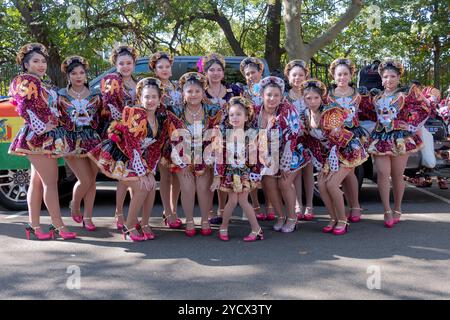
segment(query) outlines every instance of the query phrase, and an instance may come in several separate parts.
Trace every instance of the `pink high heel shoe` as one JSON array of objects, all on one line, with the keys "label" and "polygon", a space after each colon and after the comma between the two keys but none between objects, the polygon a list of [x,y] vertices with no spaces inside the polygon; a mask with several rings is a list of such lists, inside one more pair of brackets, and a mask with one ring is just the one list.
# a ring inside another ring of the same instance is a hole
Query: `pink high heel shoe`
[{"label": "pink high heel shoe", "polygon": [[342,223],[340,224],[344,223],[344,226],[341,227],[337,227],[337,225],[334,227],[333,232],[334,235],[343,235],[347,233],[348,231],[348,227],[349,223],[345,220],[338,220],[338,223],[336,224]]},{"label": "pink high heel shoe", "polygon": [[[143,233],[145,240],[153,240],[157,237],[156,236],[151,230],[151,228],[149,224],[143,225],[139,224],[140,230]],[[150,231],[151,232],[146,232],[144,228],[148,228]]]},{"label": "pink high heel shoe", "polygon": [[[172,213],[171,215],[165,216],[165,214],[163,214],[163,220],[166,226],[169,226],[170,229],[180,229],[182,225],[182,223],[181,219],[177,218],[175,214]],[[176,218],[175,222],[171,222],[167,219],[170,217],[173,217],[171,216],[175,216]]]},{"label": "pink high heel shoe", "polygon": [[80,209],[75,216],[73,209],[73,203],[74,202],[70,201],[69,206],[69,208],[71,212],[71,216],[74,222],[75,221],[77,223],[82,223],[83,221],[83,214],[82,216]]},{"label": "pink high heel shoe", "polygon": [[145,237],[142,235],[136,235],[134,234],[130,232],[132,231],[139,231],[135,228],[128,229],[126,225],[124,224],[122,229],[124,240],[130,240],[134,242],[140,242],[145,240]]},{"label": "pink high heel shoe", "polygon": [[392,211],[391,210],[384,212],[384,220],[385,218],[384,223],[385,227],[389,228],[393,228],[394,224],[394,220],[393,218],[389,218],[388,214],[389,215],[392,215]]},{"label": "pink high heel shoe", "polygon": [[395,216],[393,219],[394,224],[395,224],[399,223],[401,218],[402,212],[397,210],[392,211],[394,212],[394,214],[398,215],[397,219]]},{"label": "pink high heel shoe", "polygon": [[271,209],[267,211],[266,220],[269,221],[274,221],[276,217],[275,213],[273,208],[269,208]]},{"label": "pink high heel shoe", "polygon": [[337,220],[331,219],[329,223],[329,225],[328,225],[322,229],[322,232],[325,233],[331,233],[336,225],[336,221]]},{"label": "pink high heel shoe", "polygon": [[229,241],[228,230],[226,229],[219,229],[219,231],[218,236],[220,240],[225,241]]},{"label": "pink high heel shoe", "polygon": [[52,237],[52,233],[44,233],[40,231],[42,229],[38,226],[39,227],[33,227],[29,224],[28,224],[25,231],[26,231],[26,236],[27,240],[30,240],[30,235],[33,234],[36,240],[50,240]]},{"label": "pink high heel shoe", "polygon": [[266,214],[262,213],[258,213],[257,215],[256,213],[256,217],[258,221],[265,221],[267,217]]},{"label": "pink high heel shoe", "polygon": [[[201,232],[200,230],[201,235],[206,236],[208,236],[212,234],[212,230],[208,221],[204,221],[200,224],[202,224]],[[209,227],[207,228],[203,228],[203,226],[204,226],[206,225]]]},{"label": "pink high heel shoe", "polygon": [[300,208],[296,209],[296,212],[297,220],[300,221],[304,219],[304,216],[302,212],[302,207],[298,207]]},{"label": "pink high heel shoe", "polygon": [[[348,219],[350,222],[355,223],[360,222],[361,218],[361,214],[363,210],[362,208],[350,208],[350,215]],[[353,215],[353,211],[355,210],[358,210],[359,214],[357,215]]]},{"label": "pink high heel shoe", "polygon": [[[186,224],[185,235],[189,237],[194,237],[196,234],[195,224],[193,220],[189,221],[186,221]],[[187,225],[190,224],[194,226],[192,229],[187,229]]]},{"label": "pink high heel shoe", "polygon": [[243,238],[243,241],[247,242],[251,242],[259,240],[263,240],[264,238],[262,229],[261,228],[256,232],[252,231],[249,235]]},{"label": "pink high heel shoe", "polygon": [[304,215],[303,219],[306,221],[312,221],[314,218],[313,208],[311,207],[307,207],[306,206]]},{"label": "pink high heel shoe", "polygon": [[119,217],[123,217],[123,214],[119,214],[119,216],[116,212],[115,216],[115,220],[117,229],[118,230],[122,231],[123,229],[124,224],[123,223],[119,223]]},{"label": "pink high heel shoe", "polygon": [[[89,231],[94,231],[96,230],[96,226],[93,224],[92,219],[93,218],[83,218],[83,228],[84,228]],[[86,223],[85,221],[90,221],[90,223]]]},{"label": "pink high heel shoe", "polygon": [[76,238],[77,234],[74,232],[65,232],[60,230],[66,227],[63,225],[59,227],[57,227],[52,224],[51,226],[50,224],[50,231],[52,239],[56,239],[57,234],[58,235],[65,240],[74,239]]}]

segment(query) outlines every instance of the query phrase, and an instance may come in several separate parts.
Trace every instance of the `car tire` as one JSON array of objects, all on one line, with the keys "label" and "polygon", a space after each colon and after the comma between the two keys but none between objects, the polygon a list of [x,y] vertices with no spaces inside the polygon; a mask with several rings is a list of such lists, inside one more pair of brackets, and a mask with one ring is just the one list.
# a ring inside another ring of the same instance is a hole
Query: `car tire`
[{"label": "car tire", "polygon": [[12,210],[22,211],[27,210],[27,193],[30,181],[30,177],[31,169],[19,169],[17,170],[0,170],[0,204],[6,208]]}]

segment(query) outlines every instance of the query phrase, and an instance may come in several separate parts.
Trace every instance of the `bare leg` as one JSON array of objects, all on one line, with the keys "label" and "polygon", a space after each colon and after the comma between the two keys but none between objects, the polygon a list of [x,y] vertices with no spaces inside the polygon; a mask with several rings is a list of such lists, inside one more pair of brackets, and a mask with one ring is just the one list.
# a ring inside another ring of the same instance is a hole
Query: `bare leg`
[{"label": "bare leg", "polygon": [[[144,189],[141,189],[139,185],[139,181],[123,181],[123,183],[127,188],[131,188],[133,195],[131,199],[130,204],[127,215],[126,226],[129,230],[134,228],[138,222],[137,218],[139,213],[142,208],[144,202],[148,192]],[[136,229],[130,232],[136,235],[139,235],[139,233]]]},{"label": "bare leg", "polygon": [[219,216],[222,215],[226,203],[227,197],[227,193],[220,190],[217,191],[218,195],[218,204],[219,208],[218,213]]},{"label": "bare leg", "polygon": [[303,179],[304,181],[305,193],[306,207],[311,209],[312,211],[313,206],[314,186],[313,167],[312,163],[308,163],[302,170]]},{"label": "bare leg", "polygon": [[154,206],[155,194],[156,194],[155,190],[153,190],[149,192],[148,191],[146,197],[143,204],[143,209],[142,218],[140,223],[144,232],[148,234],[153,234],[149,224],[149,220],[151,216],[153,207]]},{"label": "bare leg", "polygon": [[296,201],[295,212],[302,216],[303,210],[302,211],[303,205],[303,198],[302,200],[303,192],[303,188],[302,184],[303,184],[302,178],[303,172],[303,168],[297,175],[294,180],[294,185],[296,193]]},{"label": "bare leg", "polygon": [[183,172],[179,172],[177,175],[180,182],[181,190],[181,200],[182,206],[186,219],[186,223],[189,223],[191,227],[189,228],[186,227],[187,230],[191,230],[194,229],[194,217],[193,219],[195,200],[195,194],[196,190],[195,177],[185,177]]},{"label": "bare leg", "polygon": [[84,213],[86,217],[91,218],[92,218],[94,205],[96,194],[96,177],[99,170],[96,164],[91,160],[87,158],[89,161],[91,173],[91,177],[93,177],[93,180],[90,187],[88,191],[84,197]]},{"label": "bare leg", "polygon": [[384,209],[384,217],[385,221],[389,221],[393,219],[393,216],[391,211],[390,202],[390,181],[389,181],[391,173],[391,163],[390,156],[374,156],[377,172],[377,183],[381,199]]},{"label": "bare leg", "polygon": [[330,227],[334,227],[337,222],[338,218],[336,212],[331,196],[326,185],[326,177],[321,177],[319,174],[318,182],[318,186],[320,194],[320,196],[330,216],[330,222],[328,226]]},{"label": "bare leg", "polygon": [[212,173],[211,170],[205,170],[204,174],[196,178],[196,188],[201,214],[202,228],[205,229],[211,228],[210,227],[208,219],[208,214],[211,207],[211,198],[213,193],[210,191],[211,181],[211,177]]},{"label": "bare leg", "polygon": [[394,218],[399,218],[399,215],[395,211],[401,212],[401,206],[405,188],[405,184],[403,179],[403,175],[406,167],[409,155],[408,154],[404,155],[395,157],[391,157],[391,173],[393,189],[394,200]]},{"label": "bare leg", "polygon": [[30,161],[38,173],[43,185],[43,196],[44,202],[46,206],[51,217],[52,222],[56,228],[60,228],[63,233],[67,231],[65,227],[61,228],[64,225],[62,220],[59,202],[58,185],[58,167],[56,159],[49,158],[44,155],[29,155],[28,157]]},{"label": "bare leg", "polygon": [[256,216],[255,212],[253,208],[248,201],[248,192],[243,192],[238,194],[238,198],[239,204],[243,210],[251,226],[252,231],[256,233],[260,231],[260,226],[256,218]]},{"label": "bare leg", "polygon": [[116,214],[118,224],[123,224],[124,220],[123,215],[123,208],[128,189],[127,185],[122,181],[118,181],[117,185],[116,196],[116,205],[115,216]]},{"label": "bare leg", "polygon": [[250,193],[250,195],[252,203],[252,207],[254,208],[256,216],[257,215],[261,213],[260,202],[259,204],[258,193],[258,189],[254,188]]},{"label": "bare leg", "polygon": [[238,201],[238,197],[236,193],[229,193],[228,196],[228,200],[225,206],[224,210],[222,223],[220,226],[220,230],[223,230],[223,234],[226,234],[225,230],[228,230],[229,222],[233,212],[237,205]]},{"label": "bare leg", "polygon": [[29,213],[29,219],[31,226],[36,227],[40,226],[40,219],[41,209],[43,198],[43,187],[42,182],[39,175],[33,165],[31,163],[31,170],[30,183],[27,195],[27,201]]},{"label": "bare leg", "polygon": [[296,195],[295,189],[293,184],[298,174],[297,172],[293,173],[289,173],[285,178],[282,177],[278,179],[278,186],[283,198],[285,203],[288,216],[288,220],[286,221],[285,226],[288,230],[293,225],[295,225],[297,221],[297,217],[295,213]]},{"label": "bare leg", "polygon": [[391,163],[390,156],[375,156],[376,167],[377,171],[377,183],[380,195],[381,200],[384,208],[384,211],[387,212],[391,210],[390,203],[390,182],[389,180],[391,172]]},{"label": "bare leg", "polygon": [[180,196],[180,184],[177,176],[175,173],[171,173],[171,208],[174,215],[174,218],[176,221],[177,215],[178,200]]},{"label": "bare leg", "polygon": [[275,230],[281,230],[281,228],[284,224],[285,220],[285,215],[283,211],[283,207],[281,198],[278,187],[278,181],[277,183],[278,178],[271,176],[264,176],[262,180],[263,188],[266,192],[265,194],[267,195],[270,202],[273,206],[275,211],[278,216],[278,220],[274,227]]},{"label": "bare leg", "polygon": [[338,222],[337,226],[341,227],[345,226],[347,220],[345,214],[345,207],[343,193],[340,188],[341,183],[347,176],[351,172],[350,168],[341,167],[338,171],[333,174],[326,183],[326,187],[331,198],[335,211],[336,217],[338,218]]},{"label": "bare leg", "polygon": [[164,214],[167,218],[169,222],[174,223],[176,218],[173,215],[170,192],[171,186],[171,173],[169,169],[160,163],[158,167],[160,174],[160,184],[159,182],[161,200],[163,205]]},{"label": "bare leg", "polygon": [[[95,177],[91,171],[91,161],[87,158],[78,158],[68,157],[64,159],[74,173],[78,180],[74,187],[72,199],[71,204],[71,208],[75,213],[80,212],[80,208],[81,202],[91,188],[93,183],[95,182]],[[91,208],[90,216],[86,217],[86,213],[84,218],[92,218],[92,210]]]}]

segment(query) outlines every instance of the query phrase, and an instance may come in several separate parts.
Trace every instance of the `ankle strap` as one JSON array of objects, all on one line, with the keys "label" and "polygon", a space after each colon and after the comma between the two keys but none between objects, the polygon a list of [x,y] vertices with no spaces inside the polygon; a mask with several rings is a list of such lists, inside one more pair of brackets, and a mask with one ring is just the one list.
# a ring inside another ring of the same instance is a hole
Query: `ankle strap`
[{"label": "ankle strap", "polygon": [[293,221],[297,221],[297,218],[289,218],[286,220]]},{"label": "ankle strap", "polygon": [[342,223],[349,224],[347,220],[338,220],[338,223]]},{"label": "ankle strap", "polygon": [[392,211],[397,214],[402,215],[402,212],[397,210]]},{"label": "ankle strap", "polygon": [[115,214],[115,217],[119,217],[123,216],[123,214]]}]

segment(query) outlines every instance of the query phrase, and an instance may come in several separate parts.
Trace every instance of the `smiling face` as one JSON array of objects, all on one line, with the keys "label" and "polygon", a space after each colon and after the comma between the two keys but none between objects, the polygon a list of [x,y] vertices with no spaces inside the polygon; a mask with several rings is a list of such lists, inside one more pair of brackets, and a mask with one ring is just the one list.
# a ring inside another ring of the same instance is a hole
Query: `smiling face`
[{"label": "smiling face", "polygon": [[155,71],[156,77],[163,81],[168,80],[169,80],[172,75],[172,66],[169,61],[168,59],[162,58],[156,62],[155,69]]},{"label": "smiling face", "polygon": [[299,66],[296,66],[289,71],[288,79],[290,84],[294,87],[299,88],[302,82],[306,80],[306,74],[304,69]]},{"label": "smiling face", "polygon": [[230,107],[228,111],[229,121],[233,128],[236,129],[243,129],[245,125],[245,124],[248,120],[248,117],[245,110],[243,106],[239,104],[235,104],[231,106]]},{"label": "smiling face", "polygon": [[206,73],[207,78],[210,83],[220,83],[224,78],[224,71],[221,65],[217,63],[213,63],[208,69]]},{"label": "smiling face", "polygon": [[184,85],[183,90],[183,96],[186,102],[191,105],[199,105],[201,102],[203,98],[204,92],[203,88],[198,84],[192,83],[188,83]]},{"label": "smiling face", "polygon": [[340,64],[335,68],[334,75],[334,79],[338,87],[347,87],[351,80],[351,73],[349,69],[346,65]]},{"label": "smiling face", "polygon": [[157,88],[153,86],[147,86],[143,88],[141,95],[141,104],[147,111],[154,112],[156,111],[160,104],[160,96],[159,92]]},{"label": "smiling face", "polygon": [[262,71],[259,71],[256,67],[252,65],[248,65],[244,70],[244,76],[248,85],[252,85],[259,82],[261,79],[262,75]]},{"label": "smiling face", "polygon": [[318,111],[322,103],[322,99],[321,95],[317,92],[313,90],[305,90],[304,97],[305,103],[308,108],[312,111],[314,112]]},{"label": "smiling face", "polygon": [[71,84],[78,87],[81,86],[83,86],[87,81],[86,71],[85,70],[83,66],[76,66],[69,74],[69,79]]},{"label": "smiling face", "polygon": [[263,98],[264,108],[268,110],[269,112],[273,112],[280,104],[282,99],[282,95],[281,90],[278,86],[274,86],[270,85],[266,87],[265,86],[263,93]]},{"label": "smiling face", "polygon": [[390,91],[394,91],[398,86],[400,80],[400,76],[395,70],[391,69],[387,69],[383,71],[382,76],[382,83],[385,89],[386,90]]},{"label": "smiling face", "polygon": [[122,76],[126,78],[131,77],[132,73],[134,72],[135,64],[134,60],[133,59],[130,55],[122,55],[118,57],[117,56],[116,66],[117,70]]},{"label": "smiling face", "polygon": [[31,57],[27,60],[29,61],[24,62],[24,65],[27,71],[28,72],[37,76],[41,78],[46,74],[47,68],[47,61],[45,57],[39,53],[34,52],[36,53],[31,53]]}]

